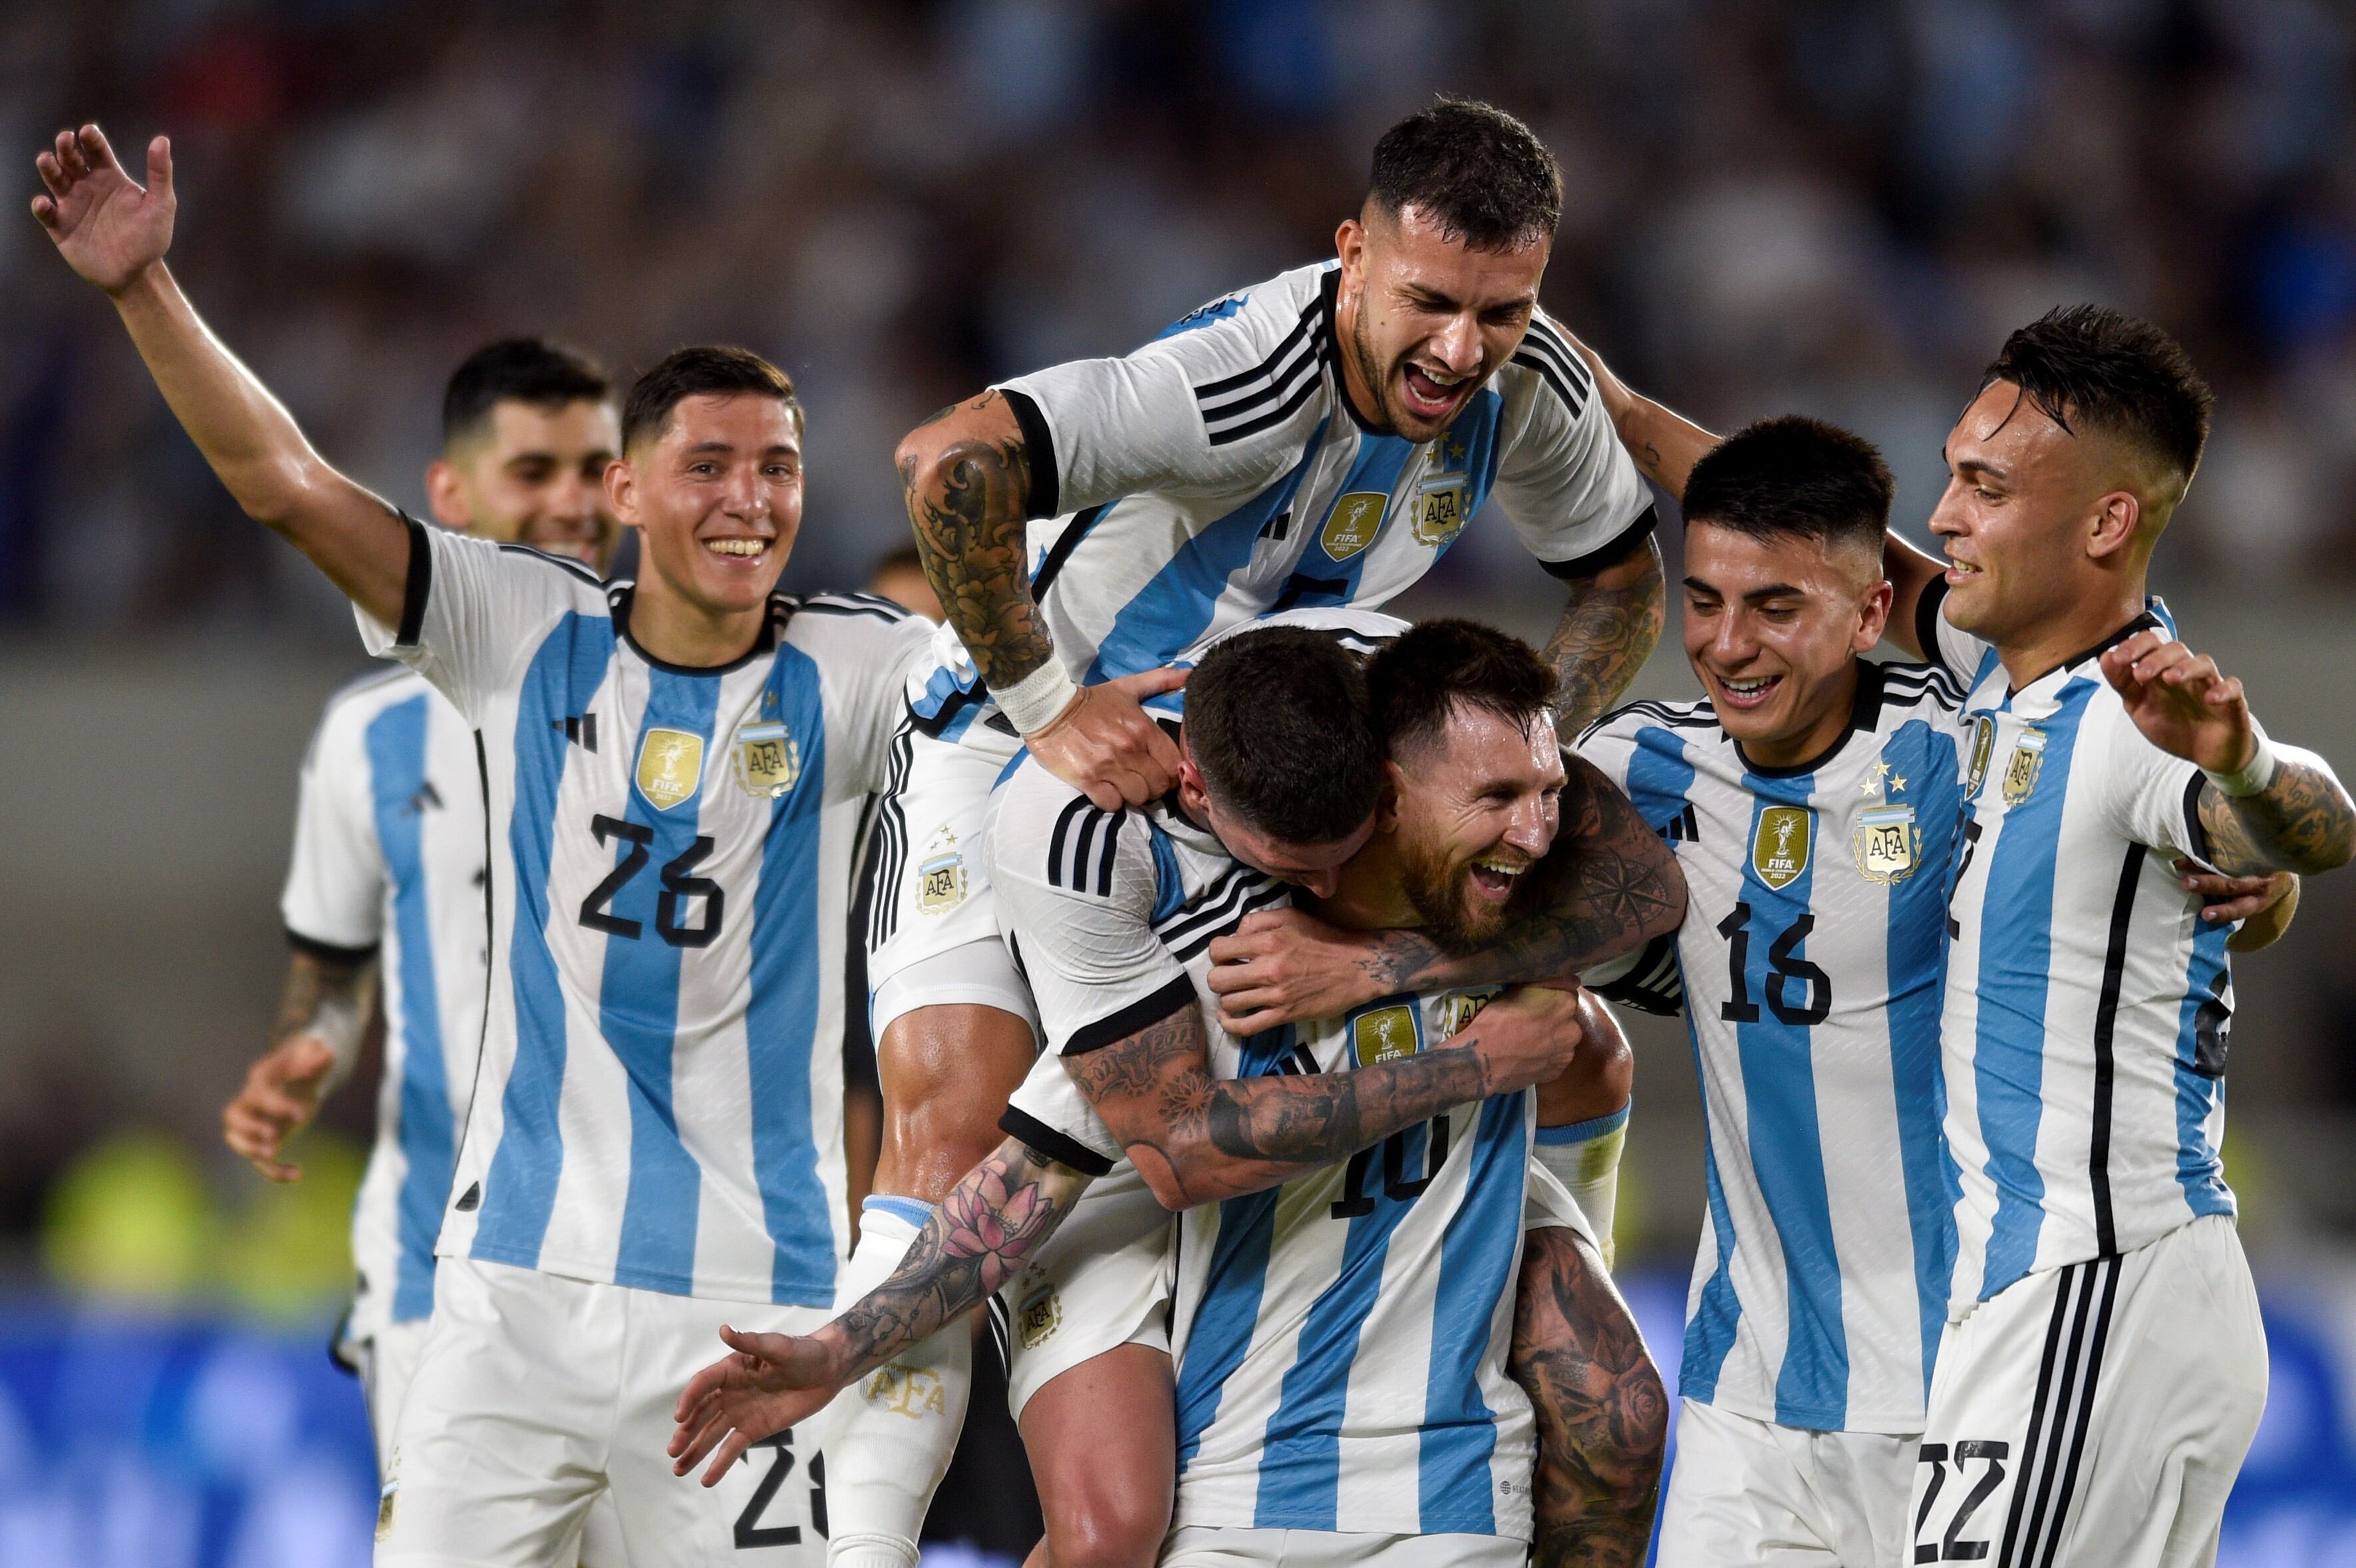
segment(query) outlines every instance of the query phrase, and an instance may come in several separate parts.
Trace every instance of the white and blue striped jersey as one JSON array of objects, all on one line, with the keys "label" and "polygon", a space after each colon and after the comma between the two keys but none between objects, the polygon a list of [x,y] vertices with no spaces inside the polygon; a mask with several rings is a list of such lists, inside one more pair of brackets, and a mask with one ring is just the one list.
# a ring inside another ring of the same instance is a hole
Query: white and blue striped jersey
[{"label": "white and blue striped jersey", "polygon": [[[1175,1523],[1391,1533],[1470,1532],[1528,1539],[1535,1434],[1527,1397],[1505,1374],[1523,1229],[1561,1223],[1592,1235],[1559,1187],[1530,1178],[1535,1100],[1526,1091],[1464,1106],[1271,1190],[1189,1211],[1181,1221],[1174,1302],[1179,1445]],[[1050,1048],[1010,1104],[1004,1129],[1081,1170],[1130,1176],[1119,1145],[1072,1084],[1058,1058],[1101,1048],[1190,1007],[1199,1011],[1216,1076],[1348,1071],[1422,1051],[1463,1027],[1494,990],[1387,997],[1340,1019],[1237,1039],[1219,1029],[1207,948],[1251,912],[1288,902],[1289,887],[1241,864],[1170,803],[1107,814],[1023,755],[994,795],[986,841],[1001,918],[1035,995]]]},{"label": "white and blue striped jersey", "polygon": [[349,685],[329,700],[303,768],[293,855],[282,901],[282,917],[296,946],[351,959],[374,950],[380,959],[384,1030],[376,1136],[354,1211],[352,1246],[359,1284],[346,1333],[364,1341],[386,1325],[427,1317],[433,1303],[434,1256],[479,1045],[487,960],[484,897],[486,850],[480,778],[471,729],[452,705],[412,671],[390,669]]},{"label": "white and blue striped jersey", "polygon": [[1946,889],[1958,804],[1961,684],[1933,666],[1862,664],[1849,728],[1826,756],[1784,769],[1751,765],[1707,703],[1638,703],[1609,715],[1581,739],[1580,751],[1627,791],[1642,816],[1674,846],[1689,891],[1688,912],[1679,932],[1647,949],[1623,980],[1597,987],[1604,994],[1658,1012],[1683,1004],[1705,1102],[1707,1212],[1689,1294],[1680,1392],[1755,1420],[1824,1431],[1919,1434],[1949,1287],[1954,1183],[1941,1148],[1937,1073]]},{"label": "white and blue striped jersey", "polygon": [[492,957],[482,1057],[437,1250],[573,1277],[721,1299],[829,1307],[847,1231],[841,1125],[841,991],[852,845],[866,795],[879,785],[908,667],[930,625],[867,596],[776,596],[756,645],[732,666],[689,669],[652,659],[628,635],[632,588],[526,549],[491,545],[413,523],[411,571],[401,626],[360,623],[371,649],[409,662],[450,698],[477,731],[488,802]]},{"label": "white and blue striped jersey", "polygon": [[1951,956],[1942,1032],[1946,1137],[1962,1180],[1952,1310],[1958,1315],[2030,1273],[2135,1250],[2199,1216],[2235,1212],[2222,1168],[2223,1074],[2233,997],[2225,946],[2233,928],[2201,922],[2201,899],[2182,888],[2171,867],[2178,853],[2207,857],[2196,805],[2204,777],[2195,763],[2163,752],[2137,730],[2095,662],[2102,652],[2139,630],[2176,628],[2159,602],[2112,637],[2014,691],[1994,650],[1944,621],[1941,584],[1922,610],[1925,645],[1970,682],[1963,839],[1950,907]]},{"label": "white and blue striped jersey", "polygon": [[[1621,444],[1578,350],[1541,313],[1518,348],[1440,438],[1419,443],[1365,426],[1345,396],[1333,325],[1338,262],[1298,268],[1201,307],[1126,357],[1070,362],[1012,379],[1001,387],[1024,432],[1034,513],[1028,538],[1033,589],[1057,651],[1077,680],[1093,683],[1160,667],[1218,631],[1293,606],[1380,605],[1420,579],[1494,495],[1530,552],[1551,571],[1575,576],[1633,549],[1652,527],[1650,494]],[[969,664],[944,644],[941,661],[911,687],[914,714],[933,734],[958,739],[986,696]]]}]

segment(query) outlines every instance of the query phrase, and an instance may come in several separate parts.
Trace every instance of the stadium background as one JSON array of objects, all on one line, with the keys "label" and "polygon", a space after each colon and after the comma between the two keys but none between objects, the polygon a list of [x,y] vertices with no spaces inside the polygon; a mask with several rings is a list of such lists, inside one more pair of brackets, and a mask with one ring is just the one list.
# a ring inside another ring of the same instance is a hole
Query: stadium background
[{"label": "stadium background", "polygon": [[[1794,409],[1846,421],[1880,442],[1901,480],[1898,517],[1917,530],[1941,483],[1940,440],[2004,333],[2057,302],[2095,297],[2154,315],[2180,336],[2220,390],[2216,438],[2158,569],[2190,637],[2247,678],[2270,725],[2355,768],[2356,574],[2356,23],[2329,0],[1817,0],[1782,5],[1607,0],[1524,6],[1409,0],[599,5],[11,1],[0,5],[0,148],[29,197],[32,153],[59,124],[96,117],[126,146],[172,133],[184,199],[174,270],[335,463],[415,510],[447,369],[480,339],[521,329],[559,335],[626,370],[691,339],[740,340],[789,367],[810,405],[809,509],[787,584],[851,586],[905,533],[888,449],[923,413],[1001,373],[1132,346],[1199,302],[1328,251],[1381,126],[1439,89],[1489,97],[1529,119],[1564,162],[1567,203],[1545,300],[1634,383],[1719,428]],[[346,608],[306,565],[238,515],[170,420],[111,318],[22,216],[0,229],[0,1563],[318,1564],[364,1562],[373,1491],[357,1393],[318,1351],[345,1279],[343,1215],[366,1138],[367,1096],[348,1091],[303,1151],[308,1180],[271,1190],[218,1146],[218,1109],[261,1040],[284,962],[274,915],[299,755],[322,699],[362,665]],[[2356,1563],[2356,881],[2315,885],[2288,941],[2242,966],[2228,1157],[2270,1311],[2274,1398],[2227,1528],[2228,1564]],[[1623,1269],[1667,1372],[1700,1204],[1698,1108],[1682,1038],[1639,1019],[1640,1077],[1622,1225]],[[1558,593],[1502,530],[1475,524],[1410,609],[1470,611],[1541,634]],[[1688,693],[1674,625],[1639,691]]]}]

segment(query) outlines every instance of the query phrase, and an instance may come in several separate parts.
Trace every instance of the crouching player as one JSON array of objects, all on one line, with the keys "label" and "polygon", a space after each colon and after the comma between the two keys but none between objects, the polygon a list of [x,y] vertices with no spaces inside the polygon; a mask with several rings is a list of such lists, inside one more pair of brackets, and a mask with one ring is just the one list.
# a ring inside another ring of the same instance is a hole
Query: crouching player
[{"label": "crouching player", "polygon": [[[1537,1385],[1543,1435],[1506,1368],[1530,1157],[1530,1083],[1557,1075],[1577,1034],[1575,1000],[1543,989],[1508,995],[1471,976],[1311,1026],[1238,1040],[1216,1029],[1207,947],[1248,912],[1286,898],[1280,873],[1355,914],[1414,922],[1430,909],[1532,973],[1587,952],[1625,951],[1676,921],[1679,899],[1665,853],[1588,769],[1566,782],[1547,712],[1553,677],[1532,652],[1500,635],[1463,626],[1420,628],[1378,657],[1425,699],[1397,734],[1391,804],[1375,819],[1379,753],[1346,716],[1364,708],[1355,662],[1328,636],[1288,626],[1244,632],[1211,649],[1190,681],[1176,802],[1108,814],[1033,763],[1020,766],[992,805],[992,863],[1053,1045],[1007,1115],[1011,1140],[964,1183],[899,1274],[811,1341],[730,1339],[741,1353],[702,1376],[682,1402],[681,1461],[733,1449],[1010,1281],[1018,1335],[1087,1304],[1102,1354],[1055,1380],[1095,1386],[1112,1476],[1152,1478],[1147,1437],[1179,1477],[1173,1552],[1190,1561],[1271,1553],[1278,1531],[1300,1552],[1521,1562],[1535,1520],[1547,1561],[1576,1546],[1614,1562],[1641,1559],[1660,1445],[1660,1386],[1573,1206],[1541,1172],[1529,1223],[1558,1233],[1532,1243],[1515,1371]],[[1084,1187],[1127,1156],[1114,1179],[1189,1210],[1179,1253],[1177,1414],[1168,1417],[1169,1381],[1122,1375],[1110,1348],[1134,1325],[1158,1327],[1154,1290],[1108,1317],[1108,1197],[1082,1203],[1076,1225],[1105,1255],[1066,1253],[1047,1238]],[[1544,1435],[1540,1506],[1533,1510],[1529,1475]],[[1562,817],[1582,831],[1548,859]],[[1075,1354],[1049,1328],[1044,1356]]]}]

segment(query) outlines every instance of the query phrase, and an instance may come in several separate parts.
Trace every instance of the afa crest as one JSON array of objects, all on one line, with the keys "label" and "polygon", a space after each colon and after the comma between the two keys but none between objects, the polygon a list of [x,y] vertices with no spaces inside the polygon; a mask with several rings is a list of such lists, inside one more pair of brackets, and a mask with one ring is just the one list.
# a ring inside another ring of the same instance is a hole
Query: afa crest
[{"label": "afa crest", "polygon": [[694,795],[700,786],[705,743],[701,736],[679,730],[657,727],[644,731],[635,776],[639,793],[658,810],[666,811]]},{"label": "afa crest", "polygon": [[783,720],[744,724],[736,732],[735,770],[741,787],[755,797],[776,798],[789,792],[800,777],[801,761],[798,741]]},{"label": "afa crest", "polygon": [[1894,884],[1911,875],[1918,865],[1922,833],[1912,805],[1890,804],[1860,810],[1853,836],[1853,847],[1860,873],[1871,881]]},{"label": "afa crest", "polygon": [[925,859],[917,865],[919,912],[927,915],[942,915],[962,905],[967,894],[967,875],[960,848],[954,834],[945,828],[935,838]]},{"label": "afa crest", "polygon": [[1424,482],[1418,493],[1412,528],[1413,537],[1419,544],[1436,549],[1447,546],[1461,532],[1465,524],[1467,494],[1462,475],[1439,475]]},{"label": "afa crest", "polygon": [[1444,1042],[1460,1033],[1499,992],[1495,987],[1476,991],[1450,993],[1439,1004],[1438,1038]]},{"label": "afa crest", "polygon": [[875,1371],[862,1386],[862,1397],[893,1413],[919,1421],[927,1415],[945,1415],[946,1408],[944,1385],[938,1374],[927,1369],[892,1363]]},{"label": "afa crest", "polygon": [[1807,869],[1813,834],[1813,813],[1805,807],[1777,805],[1762,810],[1751,848],[1753,870],[1770,889],[1780,891],[1799,878]]},{"label": "afa crest", "polygon": [[1055,1335],[1064,1320],[1059,1294],[1052,1284],[1042,1282],[1023,1296],[1015,1316],[1015,1328],[1024,1349],[1037,1350]]},{"label": "afa crest", "polygon": [[1352,492],[1338,498],[1322,533],[1321,541],[1326,555],[1338,562],[1362,551],[1374,542],[1381,528],[1390,498],[1386,492]]},{"label": "afa crest", "polygon": [[1975,718],[1967,773],[1963,795],[1966,801],[1976,799],[1985,781],[1992,757],[1996,731],[1995,720],[1990,714],[1980,714]]},{"label": "afa crest", "polygon": [[2003,798],[2008,806],[2019,806],[2029,800],[2038,782],[2047,744],[2046,733],[2035,729],[2022,731],[2009,761],[2002,783]]},{"label": "afa crest", "polygon": [[1413,1056],[1421,1046],[1416,1007],[1413,1003],[1399,1003],[1372,1009],[1355,1018],[1350,1024],[1353,1056],[1359,1066],[1372,1066]]}]

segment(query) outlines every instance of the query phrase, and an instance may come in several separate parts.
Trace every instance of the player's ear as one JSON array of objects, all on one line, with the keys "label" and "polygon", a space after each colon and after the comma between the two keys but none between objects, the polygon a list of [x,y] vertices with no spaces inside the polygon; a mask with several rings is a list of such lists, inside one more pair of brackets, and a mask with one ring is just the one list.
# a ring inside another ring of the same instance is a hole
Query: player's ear
[{"label": "player's ear", "polygon": [[461,531],[470,530],[474,520],[462,479],[455,466],[444,458],[438,458],[430,464],[424,478],[429,507],[435,520],[446,527]]},{"label": "player's ear", "polygon": [[610,462],[605,467],[603,477],[605,497],[615,517],[624,526],[635,528],[642,526],[638,511],[637,476],[633,462],[626,455]]},{"label": "player's ear", "polygon": [[1877,645],[1884,635],[1894,597],[1894,586],[1885,579],[1875,581],[1859,606],[1859,623],[1852,640],[1852,651],[1862,655]]},{"label": "player's ear", "polygon": [[1360,218],[1354,215],[1342,222],[1335,232],[1335,252],[1340,261],[1344,283],[1355,285],[1363,275],[1366,230]]},{"label": "player's ear", "polygon": [[2095,560],[2104,560],[2126,549],[2134,539],[2142,517],[2141,500],[2129,490],[2114,490],[2097,499],[2086,542],[2087,554]]},{"label": "player's ear", "polygon": [[1399,824],[1399,800],[1406,783],[1405,773],[1397,763],[1387,759],[1384,764],[1384,773],[1375,811],[1375,831],[1379,835],[1387,835],[1396,832]]}]

